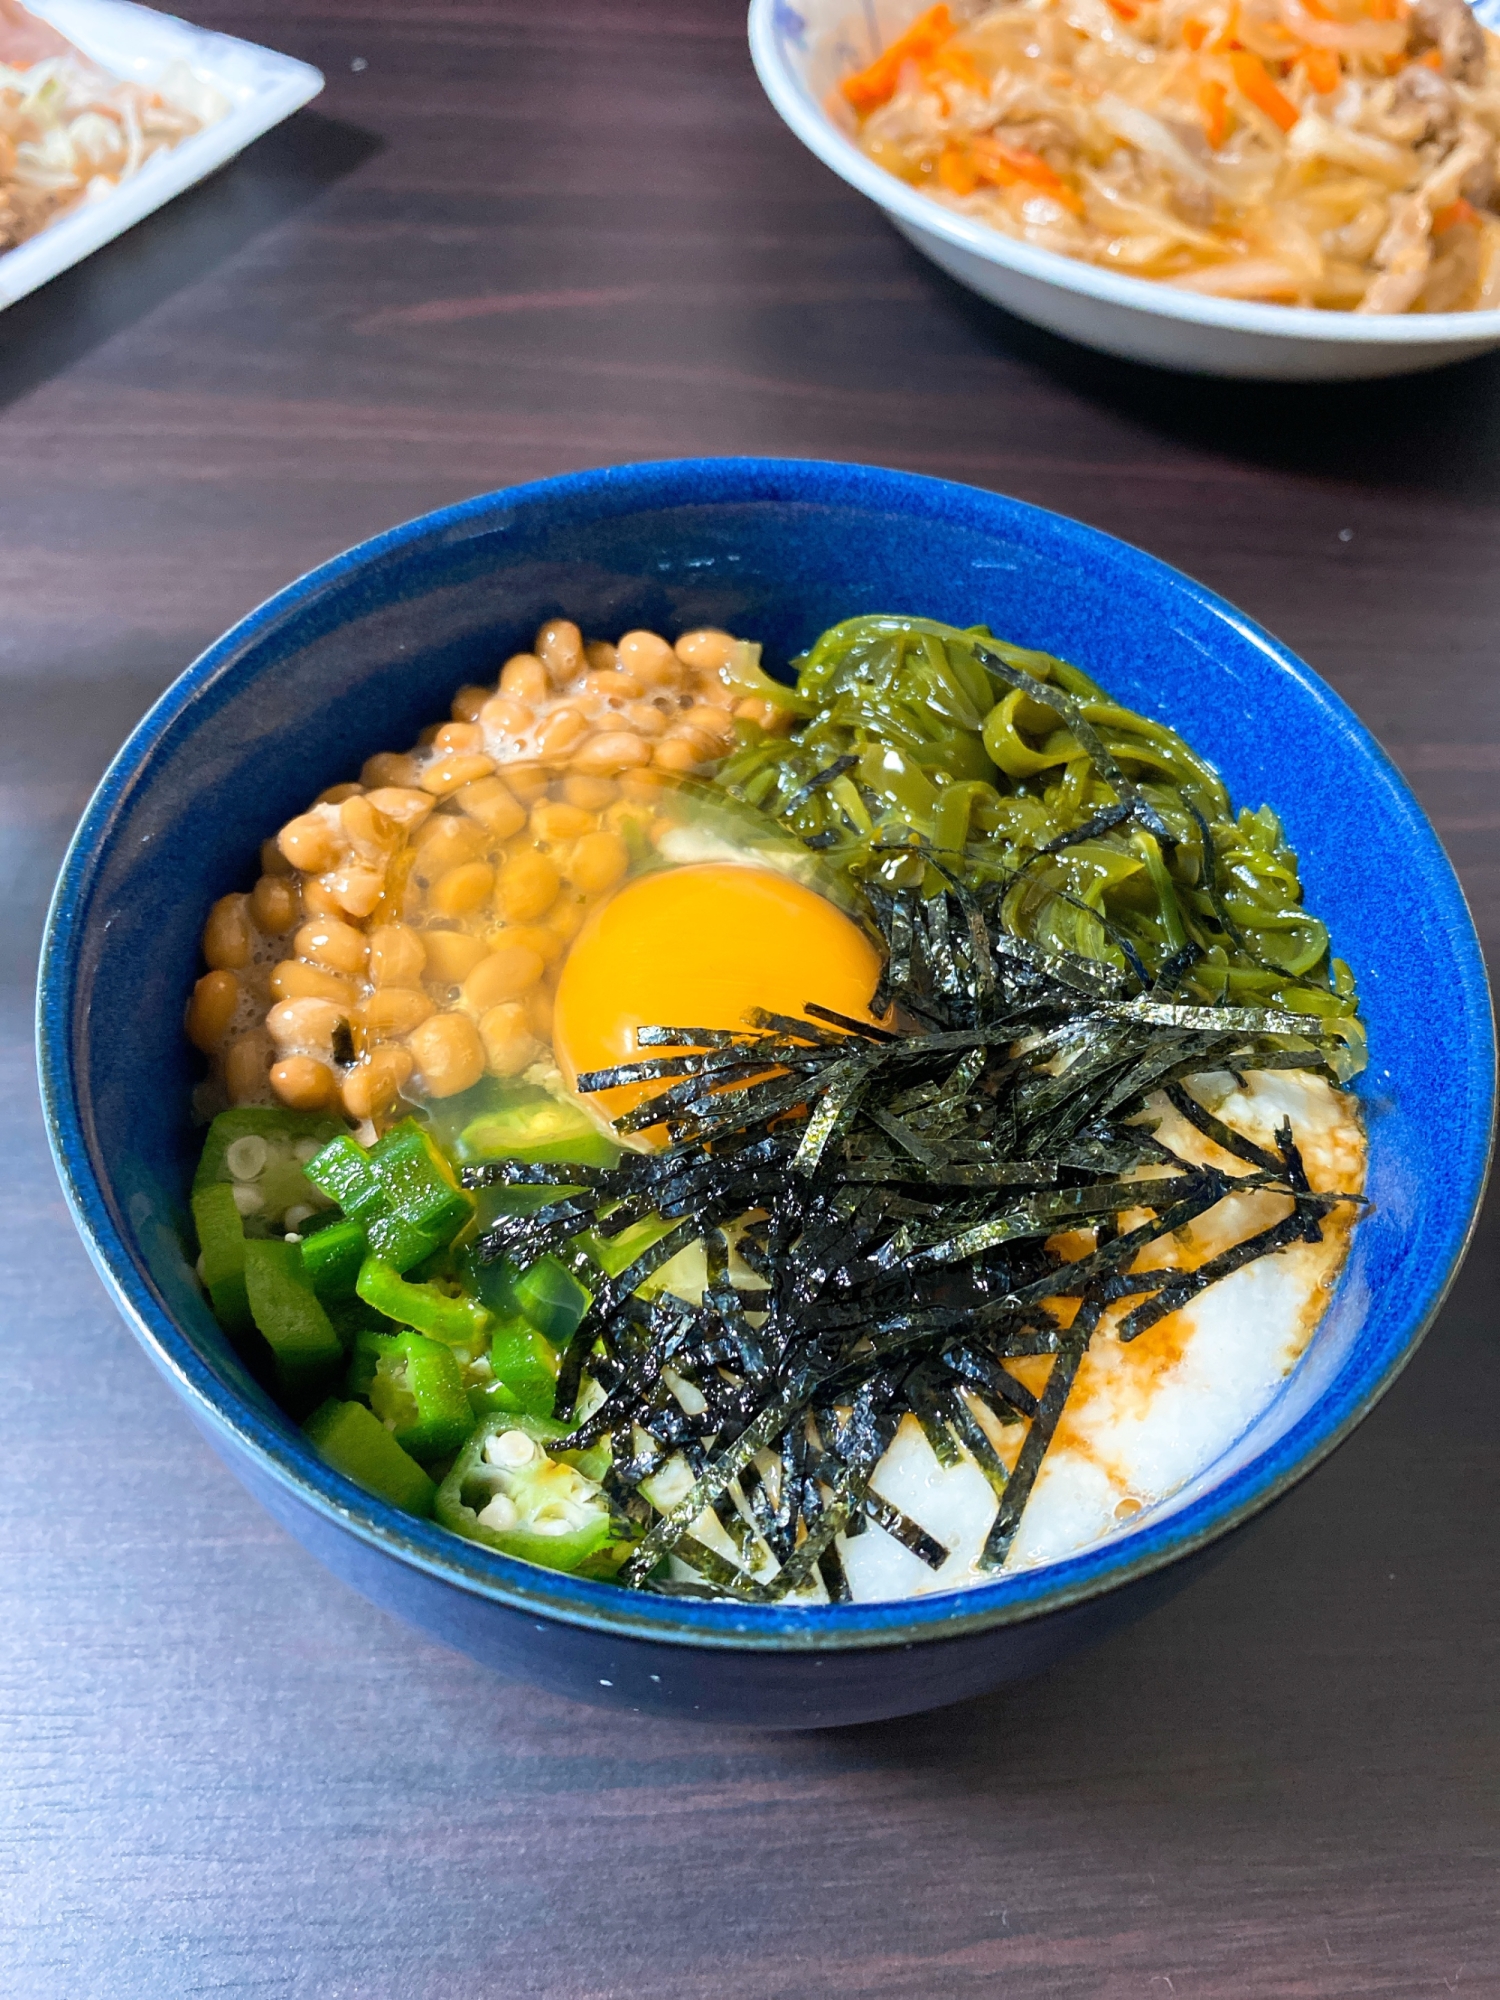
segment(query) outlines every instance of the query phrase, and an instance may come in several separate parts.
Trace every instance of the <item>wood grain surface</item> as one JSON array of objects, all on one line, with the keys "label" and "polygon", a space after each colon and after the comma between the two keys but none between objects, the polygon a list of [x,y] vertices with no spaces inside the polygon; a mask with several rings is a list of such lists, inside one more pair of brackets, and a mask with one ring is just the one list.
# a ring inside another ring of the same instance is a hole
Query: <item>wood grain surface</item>
[{"label": "wood grain surface", "polygon": [[1039,1683],[929,1717],[813,1737],[738,1735],[611,1717],[515,1690],[394,1624],[325,1577],[220,1470],[113,1313],[69,1225],[40,1133],[29,1047],[30,981],[46,897],[71,824],[127,727],[203,645],[265,594],[338,549],[416,512],[513,480],[642,456],[754,451],[868,460],[961,478],[1080,516],[1184,567],[1274,629],[1348,697],[1409,775],[1451,848],[1488,943],[1499,942],[1500,362],[1364,388],[1281,389],[1194,382],[1096,358],[1009,320],[943,281],[783,131],[757,91],[737,0],[196,1],[195,18],[282,47],[327,71],[327,95],[233,168],[0,320],[0,940],[4,1203],[0,1205],[0,1992],[12,2000],[218,1994],[572,2000],[710,1995],[1282,1996],[1500,1994],[1496,1246],[1488,1223],[1437,1329],[1386,1403],[1334,1460],[1168,1610]]}]

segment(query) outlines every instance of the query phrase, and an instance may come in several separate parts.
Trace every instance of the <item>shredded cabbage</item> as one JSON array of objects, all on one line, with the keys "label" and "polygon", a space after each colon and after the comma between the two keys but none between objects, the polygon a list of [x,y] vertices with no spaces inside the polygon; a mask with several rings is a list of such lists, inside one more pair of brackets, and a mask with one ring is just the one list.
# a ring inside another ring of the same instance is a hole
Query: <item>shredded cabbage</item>
[{"label": "shredded cabbage", "polygon": [[845,78],[829,104],[873,160],[946,206],[1037,246],[1207,295],[1377,313],[1500,308],[1500,58],[1500,43],[1460,0],[1070,0],[1007,0],[977,7],[957,0],[927,8],[870,66]]},{"label": "shredded cabbage", "polygon": [[140,171],[147,162],[228,113],[229,101],[182,62],[172,64],[150,87],[117,77],[97,66],[42,23],[0,0],[0,54],[11,60],[0,60],[0,252],[15,247],[74,207],[102,198]]}]

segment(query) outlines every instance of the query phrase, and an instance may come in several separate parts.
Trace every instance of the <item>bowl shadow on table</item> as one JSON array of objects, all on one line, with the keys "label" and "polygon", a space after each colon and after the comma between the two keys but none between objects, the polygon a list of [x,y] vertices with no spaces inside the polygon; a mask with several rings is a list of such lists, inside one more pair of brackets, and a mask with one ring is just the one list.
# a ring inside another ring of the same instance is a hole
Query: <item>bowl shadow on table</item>
[{"label": "bowl shadow on table", "polygon": [[1365,487],[1442,491],[1446,496],[1473,499],[1500,494],[1500,352],[1415,375],[1351,383],[1243,381],[1178,373],[1097,352],[1025,321],[962,287],[912,252],[913,260],[977,339],[1045,372],[1073,393],[1197,450],[1229,454],[1293,475],[1315,475]]},{"label": "bowl shadow on table", "polygon": [[[1391,1658],[1389,1585],[1365,1573],[1360,1588],[1334,1574],[1333,1537],[1319,1519],[1319,1497],[1306,1492],[1277,1508],[1277,1519],[1234,1539],[1174,1602],[1043,1675],[963,1703],[910,1717],[819,1732],[812,1758],[822,1768],[892,1772],[964,1799],[976,1829],[998,1834],[1017,1799],[1070,1787],[1102,1804],[1178,1805],[1197,1817],[1212,1798],[1270,1802],[1294,1779],[1317,1775],[1322,1804],[1308,1813],[1342,1821],[1361,1800],[1373,1813],[1398,1770],[1407,1793],[1403,1809],[1453,1822],[1474,1808],[1473,1794],[1496,1775],[1494,1756],[1476,1748],[1462,1718],[1485,1707],[1486,1687],[1478,1658],[1435,1690],[1417,1729],[1424,1742],[1420,1761],[1397,1751],[1398,1676]],[[1400,1541],[1390,1559],[1411,1575]],[[1328,1559],[1325,1569],[1305,1553],[1308,1545]],[[799,1757],[797,1745],[782,1737],[785,1755]],[[1371,1740],[1382,1718],[1388,1733]],[[1493,1810],[1480,1814],[1493,1831]]]},{"label": "bowl shadow on table", "polygon": [[0,314],[0,410],[57,375],[177,293],[198,282],[267,231],[286,221],[381,150],[382,140],[361,128],[306,110],[258,141],[253,147],[89,257]]}]

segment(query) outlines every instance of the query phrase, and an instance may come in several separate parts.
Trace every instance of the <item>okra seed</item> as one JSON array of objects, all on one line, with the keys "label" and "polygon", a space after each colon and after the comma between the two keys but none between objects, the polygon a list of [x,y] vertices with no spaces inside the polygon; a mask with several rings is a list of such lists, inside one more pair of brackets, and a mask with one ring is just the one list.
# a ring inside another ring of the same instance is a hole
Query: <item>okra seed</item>
[{"label": "okra seed", "polygon": [[235,1182],[254,1182],[264,1171],[269,1158],[269,1147],[263,1138],[253,1135],[246,1135],[232,1142],[226,1150],[225,1161]]},{"label": "okra seed", "polygon": [[318,1212],[309,1204],[293,1204],[285,1213],[284,1222],[288,1231],[298,1231],[303,1223],[313,1217]]},{"label": "okra seed", "polygon": [[233,1186],[232,1197],[238,1213],[243,1217],[258,1213],[264,1206],[263,1192],[252,1184],[236,1182]]},{"label": "okra seed", "polygon": [[515,1527],[519,1519],[519,1510],[510,1498],[502,1494],[496,1494],[478,1514],[477,1519],[483,1525],[497,1532],[507,1532]]},{"label": "okra seed", "polygon": [[485,1455],[489,1463],[510,1467],[517,1467],[529,1464],[538,1453],[533,1441],[522,1431],[512,1430],[492,1437],[486,1442]]}]

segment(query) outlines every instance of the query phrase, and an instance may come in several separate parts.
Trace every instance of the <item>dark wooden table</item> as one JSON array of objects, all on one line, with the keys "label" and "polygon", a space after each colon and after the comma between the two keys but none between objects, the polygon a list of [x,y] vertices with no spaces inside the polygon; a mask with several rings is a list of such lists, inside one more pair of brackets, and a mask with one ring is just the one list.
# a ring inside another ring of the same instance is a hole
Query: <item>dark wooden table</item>
[{"label": "dark wooden table", "polygon": [[197,0],[196,16],[320,64],[327,95],[230,171],[0,320],[0,803],[5,844],[0,1451],[0,1991],[13,2000],[219,1994],[576,2000],[703,1995],[1305,1996],[1500,1993],[1495,1232],[1485,1228],[1443,1318],[1396,1391],[1341,1454],[1171,1608],[1039,1684],[920,1719],[812,1737],[726,1734],[609,1716],[510,1688],[368,1608],[280,1535],[207,1452],[108,1304],[71,1229],[44,1150],[30,1062],[29,987],[45,901],[69,829],[112,750],[148,703],[213,635],[299,571],[391,522],[482,489],[600,461],[745,450],[879,461],[1001,488],[1121,533],[1228,594],[1296,647],[1350,699],[1413,779],[1459,864],[1487,942],[1498,941],[1500,363],[1350,391],[1200,384],[1097,359],[1016,324],[945,283],[785,133],[760,97],[745,53],[741,0],[320,1]]}]

